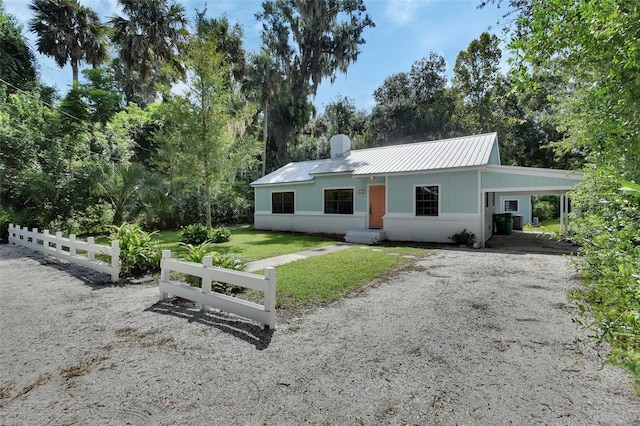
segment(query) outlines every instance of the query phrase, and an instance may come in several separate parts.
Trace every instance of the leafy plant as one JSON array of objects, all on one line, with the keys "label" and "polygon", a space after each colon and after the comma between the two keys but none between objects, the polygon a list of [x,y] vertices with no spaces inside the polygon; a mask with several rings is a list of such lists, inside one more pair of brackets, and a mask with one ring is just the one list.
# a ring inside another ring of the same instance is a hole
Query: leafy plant
[{"label": "leafy plant", "polygon": [[159,270],[161,255],[160,251],[153,236],[155,232],[149,233],[142,230],[138,224],[131,224],[125,223],[119,226],[112,226],[111,239],[119,240],[120,252],[121,273],[126,276],[136,276],[147,272],[151,272]]},{"label": "leafy plant", "polygon": [[622,188],[619,181],[599,170],[600,176],[589,176],[573,195],[577,205],[584,208],[583,213],[576,221],[578,227],[576,237],[580,247],[576,265],[584,277],[582,286],[573,290],[568,298],[576,303],[581,315],[577,322],[591,332],[589,337],[604,348],[611,348],[606,355],[608,363],[626,368],[634,376],[636,392],[640,393],[640,262],[640,195],[635,183],[625,182]]},{"label": "leafy plant", "polygon": [[199,245],[204,243],[209,240],[209,231],[206,226],[198,224],[193,224],[185,227],[181,233],[181,242],[187,245]]},{"label": "leafy plant", "polygon": [[231,233],[228,229],[224,228],[216,228],[218,229],[211,230],[209,234],[209,241],[213,243],[217,243],[228,242],[231,238]]},{"label": "leafy plant", "polygon": [[225,228],[219,228],[211,230],[207,229],[205,225],[193,224],[195,225],[190,225],[184,228],[181,234],[181,242],[185,244],[191,244],[198,245],[206,242],[215,243],[220,243],[229,241],[231,237],[231,234],[229,230]]},{"label": "leafy plant", "polygon": [[[235,270],[243,270],[246,265],[246,261],[240,256],[232,253],[222,254],[210,250],[213,248],[212,243],[205,243],[198,245],[180,243],[185,248],[186,252],[181,258],[188,261],[201,264],[205,256],[212,256],[212,266]],[[232,285],[224,283],[214,282],[212,285],[212,289],[217,292],[224,293],[231,293],[235,291],[236,287]],[[185,281],[189,284],[200,288],[202,284],[202,278],[190,275],[185,275]]]},{"label": "leafy plant", "polygon": [[451,240],[456,244],[459,245],[468,245],[472,244],[475,240],[475,234],[468,231],[467,232],[466,228],[460,232],[448,237]]}]

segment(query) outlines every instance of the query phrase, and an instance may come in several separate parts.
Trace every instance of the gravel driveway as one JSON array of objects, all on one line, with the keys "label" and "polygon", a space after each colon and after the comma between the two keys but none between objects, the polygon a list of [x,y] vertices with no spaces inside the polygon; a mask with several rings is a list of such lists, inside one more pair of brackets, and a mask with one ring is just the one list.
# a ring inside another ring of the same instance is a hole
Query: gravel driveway
[{"label": "gravel driveway", "polygon": [[102,277],[68,265],[55,263],[17,247],[1,245],[0,258],[0,423],[9,425],[78,424],[88,425],[261,424],[488,424],[565,424],[640,425],[640,400],[631,392],[630,377],[622,369],[604,368],[592,348],[578,354],[572,342],[583,334],[571,321],[576,311],[566,303],[566,291],[579,283],[566,257],[492,250],[440,250],[360,294],[279,325],[275,333],[231,315],[199,312],[189,304],[157,302],[158,292],[154,284],[112,286],[97,283]]}]

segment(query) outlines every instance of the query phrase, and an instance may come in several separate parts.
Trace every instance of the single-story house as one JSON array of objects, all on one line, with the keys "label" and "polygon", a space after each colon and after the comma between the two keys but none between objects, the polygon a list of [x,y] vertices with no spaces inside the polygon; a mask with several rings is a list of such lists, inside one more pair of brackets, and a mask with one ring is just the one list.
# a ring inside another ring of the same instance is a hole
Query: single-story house
[{"label": "single-story house", "polygon": [[432,242],[450,242],[449,237],[465,229],[475,234],[476,240],[483,246],[493,233],[493,215],[502,211],[501,195],[564,194],[583,178],[580,173],[571,171],[507,166],[501,166],[497,133],[489,133],[448,139],[358,150],[350,150],[350,139],[344,135],[333,136],[330,141],[331,158],[290,163],[251,183],[255,193],[254,225],[256,229],[318,233],[346,234],[346,241],[371,243],[382,240]]}]

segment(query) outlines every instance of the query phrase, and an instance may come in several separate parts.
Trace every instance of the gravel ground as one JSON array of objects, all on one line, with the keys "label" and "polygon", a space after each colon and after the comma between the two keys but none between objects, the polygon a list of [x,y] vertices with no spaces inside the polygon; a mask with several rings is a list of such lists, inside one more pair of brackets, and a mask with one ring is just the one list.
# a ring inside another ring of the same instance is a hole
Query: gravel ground
[{"label": "gravel ground", "polygon": [[191,304],[159,302],[156,283],[112,286],[101,281],[108,278],[70,265],[50,261],[21,248],[4,245],[0,249],[0,423],[9,425],[78,424],[88,425],[261,424],[481,424],[640,425],[640,399],[633,395],[629,376],[622,369],[604,368],[592,348],[578,353],[572,342],[582,334],[571,321],[577,312],[566,303],[566,292],[579,283],[567,259],[562,256],[492,250],[441,249],[359,294],[278,325],[275,333],[231,315],[198,312]]}]

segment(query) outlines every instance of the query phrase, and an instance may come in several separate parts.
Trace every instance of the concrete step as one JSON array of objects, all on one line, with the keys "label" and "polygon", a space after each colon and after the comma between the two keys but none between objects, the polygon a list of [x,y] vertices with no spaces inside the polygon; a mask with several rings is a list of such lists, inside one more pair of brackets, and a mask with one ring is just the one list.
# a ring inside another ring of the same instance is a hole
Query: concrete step
[{"label": "concrete step", "polygon": [[348,230],[345,236],[345,242],[350,243],[359,244],[363,244],[372,245],[377,243],[386,239],[386,235],[383,229],[375,229],[359,228],[357,229]]}]

